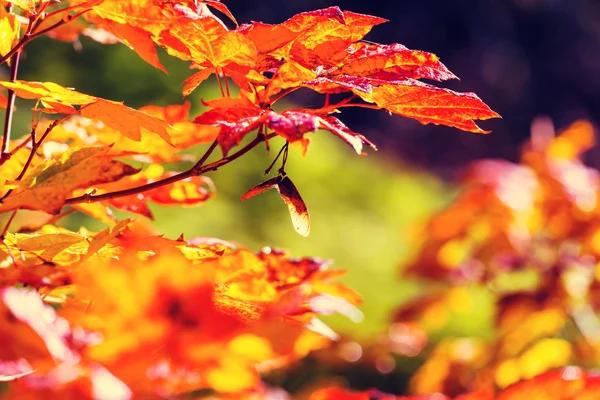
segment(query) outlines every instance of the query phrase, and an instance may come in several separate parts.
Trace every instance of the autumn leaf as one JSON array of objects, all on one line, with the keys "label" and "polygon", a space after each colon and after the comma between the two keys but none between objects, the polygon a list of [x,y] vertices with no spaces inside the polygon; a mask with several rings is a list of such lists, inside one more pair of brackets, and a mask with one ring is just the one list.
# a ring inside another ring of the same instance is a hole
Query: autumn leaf
[{"label": "autumn leaf", "polygon": [[152,39],[151,35],[142,29],[137,27],[108,20],[105,20],[100,26],[108,32],[120,39],[123,43],[133,50],[145,61],[156,68],[166,73],[167,71],[160,61],[156,49],[154,41]]},{"label": "autumn leaf", "polygon": [[200,70],[200,71],[189,77],[183,82],[184,87],[182,91],[185,96],[189,96],[193,90],[194,90],[214,72],[211,68],[206,68]]},{"label": "autumn leaf", "polygon": [[29,82],[16,80],[15,82],[0,82],[1,85],[15,92],[17,96],[27,99],[37,99],[44,101],[70,106],[75,105],[82,105],[89,104],[96,101],[96,97],[91,96],[80,93],[72,89],[66,88],[52,82]]},{"label": "autumn leaf", "polygon": [[589,399],[590,400],[600,395],[600,385],[599,378],[592,374],[585,372],[578,367],[572,366],[549,372],[529,380],[518,383],[506,389],[497,395],[495,399],[502,400],[524,400],[528,399],[545,400]]},{"label": "autumn leaf", "polygon": [[[166,128],[172,145],[166,142],[158,136],[144,129],[141,130],[141,137],[139,142],[124,136],[117,130],[101,122],[80,117],[76,115],[71,117],[66,121],[53,129],[45,143],[53,142],[67,143],[71,146],[85,146],[90,142],[112,146],[109,154],[122,155],[127,153],[138,160],[158,162],[170,162],[183,160],[186,156],[179,153],[180,150],[187,149],[195,145],[212,141],[217,137],[219,129],[212,126],[195,124],[188,120],[189,115],[190,103],[179,105],[172,105],[165,107],[148,106],[140,108],[140,112],[159,119],[168,124]],[[42,121],[39,126],[46,126],[47,121]]]},{"label": "autumn leaf", "polygon": [[352,45],[348,52],[349,56],[343,60],[343,64],[328,72],[327,75],[340,75],[369,77],[377,79],[388,80],[420,79],[424,78],[439,81],[451,79],[458,79],[440,61],[436,55],[429,53],[415,50],[411,50],[400,44],[385,45],[360,42]]},{"label": "autumn leaf", "polygon": [[36,4],[39,2],[36,0],[7,0],[7,2],[11,3],[28,12],[32,14],[36,12],[37,8]]},{"label": "autumn leaf", "polygon": [[480,133],[488,133],[477,126],[474,121],[500,117],[472,93],[459,93],[446,89],[439,88],[413,80],[407,80],[396,84],[384,84],[373,89],[372,95],[354,89],[355,94],[367,101],[374,103],[379,107],[406,117],[415,119],[424,124],[432,123],[438,125],[444,125],[458,128],[462,130]]},{"label": "autumn leaf", "polygon": [[164,140],[170,144],[170,137],[168,131],[168,124],[164,121],[140,111],[129,108],[123,104],[102,99],[101,98],[81,109],[81,115],[86,118],[99,120],[133,140],[138,141],[141,139],[141,135],[142,129],[158,134]]},{"label": "autumn leaf", "polygon": [[29,173],[23,182],[21,188],[5,199],[0,206],[0,213],[19,208],[37,210],[41,210],[52,213],[58,212],[73,190],[119,179],[124,176],[133,174],[138,171],[130,166],[110,159],[106,154],[110,149],[109,147],[90,147],[77,150],[65,152],[60,159],[39,167]]},{"label": "autumn leaf", "polygon": [[195,118],[194,122],[199,124],[212,125],[216,126],[220,128],[219,135],[217,139],[225,156],[233,146],[238,145],[246,134],[258,128],[264,121],[266,117],[266,112],[247,99],[242,97],[234,98],[225,97],[220,99],[208,101],[204,102],[204,105],[212,109]]},{"label": "autumn leaf", "polygon": [[242,65],[252,66],[256,59],[256,49],[253,42],[240,33],[228,30],[219,22],[215,19],[210,17],[205,17],[195,20],[191,20],[177,24],[162,32],[156,40],[158,44],[170,54],[181,59],[193,61],[196,66],[215,69],[224,67],[231,63]]},{"label": "autumn leaf", "polygon": [[97,253],[100,249],[118,236],[125,228],[133,222],[132,220],[127,218],[120,221],[119,223],[100,232],[94,236],[90,243],[86,254],[83,259],[83,261]]},{"label": "autumn leaf", "polygon": [[22,239],[17,242],[16,245],[19,249],[26,251],[43,251],[40,255],[41,258],[46,261],[51,261],[59,253],[73,245],[84,241],[83,237],[79,235],[63,232],[58,232],[56,233],[52,233],[42,234]]},{"label": "autumn leaf", "polygon": [[375,26],[382,23],[387,22],[387,20],[382,18],[341,10],[336,6],[325,9],[318,10],[297,14],[286,21],[282,25],[294,32],[301,32],[295,42],[296,44],[300,44],[308,49],[315,49],[318,45],[339,40],[349,43],[355,42],[361,39]]},{"label": "autumn leaf", "polygon": [[20,24],[17,18],[14,14],[6,13],[3,10],[0,14],[1,15],[0,22],[0,55],[4,56],[9,53],[12,48],[16,43],[19,39],[20,29]]}]

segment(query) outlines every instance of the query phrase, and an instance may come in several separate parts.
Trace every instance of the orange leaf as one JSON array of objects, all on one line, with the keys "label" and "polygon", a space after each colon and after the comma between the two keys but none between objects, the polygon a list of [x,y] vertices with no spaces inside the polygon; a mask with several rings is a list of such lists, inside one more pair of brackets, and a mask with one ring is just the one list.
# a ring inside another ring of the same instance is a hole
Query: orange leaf
[{"label": "orange leaf", "polygon": [[439,88],[413,80],[407,80],[397,84],[384,84],[373,89],[373,94],[368,94],[354,89],[354,93],[369,102],[374,102],[377,106],[406,117],[415,119],[424,124],[432,123],[438,125],[444,125],[458,128],[462,130],[480,133],[488,133],[477,126],[474,121],[500,117],[494,112],[473,93],[459,93],[446,89]]},{"label": "orange leaf", "polygon": [[436,55],[429,53],[415,50],[411,50],[400,44],[384,45],[359,42],[352,45],[350,55],[344,60],[342,65],[329,72],[328,75],[345,75],[369,77],[389,80],[418,79],[425,78],[439,81],[457,78],[439,60]]},{"label": "orange leaf", "polygon": [[[0,321],[0,340],[4,343],[10,343],[10,346],[0,346],[0,358],[3,362],[14,361],[19,361],[31,370],[35,369],[42,373],[52,369],[59,361],[71,361],[73,356],[65,336],[64,319],[58,318],[52,308],[43,304],[39,296],[35,291],[13,288],[0,289],[0,309],[2,317]],[[21,360],[26,360],[24,364]]]},{"label": "orange leaf", "polygon": [[182,91],[184,96],[188,96],[194,90],[213,73],[213,69],[207,68],[201,70],[193,75],[187,78],[183,83],[184,87]]},{"label": "orange leaf", "polygon": [[256,49],[253,42],[240,33],[228,30],[214,18],[208,17],[203,17],[196,20],[190,20],[177,24],[162,32],[156,40],[158,44],[166,50],[169,54],[184,60],[191,60],[196,65],[207,68],[223,67],[231,63],[249,66],[254,65],[257,56]]},{"label": "orange leaf", "polygon": [[112,21],[106,20],[101,26],[109,32],[123,41],[123,43],[136,52],[144,61],[166,73],[168,72],[160,62],[155,46],[150,34],[142,29],[137,27]]},{"label": "orange leaf", "polygon": [[224,4],[219,0],[200,0],[202,4],[203,3],[219,11],[225,15],[229,18],[237,25],[237,21],[236,20],[229,10],[225,4]]},{"label": "orange leaf", "polygon": [[338,40],[347,41],[349,44],[362,39],[370,30],[374,26],[388,21],[382,18],[340,10],[336,5],[334,7],[297,14],[286,21],[282,25],[294,32],[300,32],[299,38],[295,39],[295,43],[300,44],[309,49],[314,49],[321,44]]},{"label": "orange leaf", "polygon": [[126,136],[138,142],[141,138],[142,129],[158,134],[164,140],[168,143],[171,143],[168,131],[169,125],[164,121],[158,118],[137,110],[128,107],[121,103],[111,101],[102,99],[101,98],[81,109],[81,115],[86,118],[95,119],[100,120],[112,128],[117,130]]}]

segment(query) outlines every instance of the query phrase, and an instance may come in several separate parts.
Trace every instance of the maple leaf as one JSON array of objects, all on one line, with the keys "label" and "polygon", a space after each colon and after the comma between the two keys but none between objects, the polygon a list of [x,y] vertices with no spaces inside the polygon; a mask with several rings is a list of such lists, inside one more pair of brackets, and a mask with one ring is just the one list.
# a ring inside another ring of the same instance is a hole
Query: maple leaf
[{"label": "maple leaf", "polygon": [[94,102],[89,104],[81,109],[81,115],[86,118],[99,120],[133,140],[138,141],[141,139],[141,134],[142,128],[157,134],[168,143],[170,143],[170,137],[168,131],[168,125],[162,120],[140,111],[129,108],[123,104],[102,99],[99,99]]},{"label": "maple leaf", "polygon": [[354,44],[346,50],[349,54],[338,67],[326,72],[327,75],[341,75],[370,77],[378,79],[396,80],[424,78],[439,81],[458,78],[445,67],[436,55],[429,53],[410,49],[400,44],[383,45],[360,42]]},{"label": "maple leaf", "polygon": [[282,25],[292,31],[301,33],[294,41],[296,45],[301,45],[308,49],[314,49],[319,45],[332,42],[339,40],[349,43],[355,42],[361,39],[375,26],[388,21],[386,19],[347,11],[342,11],[336,6],[325,9],[318,10],[297,14],[286,21]]},{"label": "maple leaf", "polygon": [[201,68],[209,68],[211,72],[221,73],[224,68],[225,72],[230,64],[241,66],[253,66],[257,55],[254,43],[243,35],[235,31],[228,30],[219,22],[215,19],[210,17],[204,17],[199,19],[187,21],[176,25],[162,32],[155,41],[170,54],[184,60],[193,61],[195,65]]},{"label": "maple leaf", "polygon": [[[43,103],[50,105],[51,111],[71,114],[79,112],[71,106],[82,106],[79,111],[83,117],[99,120],[112,127],[133,140],[140,141],[142,129],[155,133],[170,144],[170,137],[168,131],[168,124],[164,121],[140,111],[129,108],[122,103],[115,102],[80,93],[51,82],[36,82],[17,81],[13,82],[0,82],[5,87],[14,91],[17,96],[28,99],[38,99]],[[57,109],[56,105],[64,106]]]},{"label": "maple leaf", "polygon": [[39,1],[35,0],[7,0],[7,2],[13,4],[26,11],[32,14],[33,14],[37,11],[37,6],[36,6]]},{"label": "maple leaf", "polygon": [[15,82],[0,82],[1,85],[15,92],[17,96],[27,99],[37,99],[51,103],[56,103],[68,106],[89,104],[96,101],[96,97],[83,94],[71,89],[63,87],[53,82],[29,82],[16,80]]},{"label": "maple leaf", "polygon": [[0,14],[0,55],[4,56],[10,52],[10,51],[19,39],[20,28],[20,24],[17,18],[14,14],[7,13],[3,11]]},{"label": "maple leaf", "polygon": [[[217,136],[219,129],[212,126],[195,124],[188,120],[190,106],[189,102],[182,105],[172,105],[165,107],[148,106],[142,107],[139,111],[168,123],[167,130],[171,144],[144,129],[141,132],[141,137],[139,142],[124,136],[117,130],[103,123],[77,116],[73,116],[53,129],[46,140],[44,146],[48,143],[67,143],[71,146],[78,146],[82,147],[92,143],[108,145],[113,144],[109,154],[121,155],[128,154],[138,160],[149,162],[173,162],[185,159],[185,155],[179,154],[178,150],[187,149],[195,145],[213,141]],[[50,122],[42,121],[39,126],[46,127]]]},{"label": "maple leaf", "polygon": [[22,239],[17,242],[16,245],[19,249],[26,251],[43,251],[40,255],[41,258],[46,261],[51,261],[57,255],[64,250],[72,246],[85,240],[82,236],[64,232],[43,234]]},{"label": "maple leaf", "polygon": [[444,125],[458,128],[462,130],[480,133],[488,133],[477,126],[473,120],[478,119],[482,120],[500,117],[494,112],[473,93],[459,93],[446,89],[439,88],[413,80],[407,80],[393,84],[383,84],[373,89],[371,95],[355,89],[354,93],[369,102],[375,103],[377,106],[394,113],[415,119],[424,124],[432,123],[438,125]]},{"label": "maple leaf", "polygon": [[21,185],[21,189],[15,191],[0,204],[0,213],[18,208],[47,211],[45,212],[55,213],[59,211],[70,194],[76,189],[88,187],[100,183],[109,182],[119,179],[124,176],[134,174],[137,170],[126,164],[112,160],[106,155],[110,147],[89,147],[64,153],[60,159],[39,167],[29,173]]}]

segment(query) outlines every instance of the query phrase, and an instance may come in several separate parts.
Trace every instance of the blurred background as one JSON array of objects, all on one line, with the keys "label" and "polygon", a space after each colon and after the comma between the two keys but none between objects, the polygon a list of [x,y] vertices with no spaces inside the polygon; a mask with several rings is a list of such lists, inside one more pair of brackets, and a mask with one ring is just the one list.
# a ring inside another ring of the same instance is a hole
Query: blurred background
[{"label": "blurred background", "polygon": [[[441,85],[461,92],[475,92],[504,119],[486,121],[480,125],[493,132],[489,135],[476,135],[445,127],[427,126],[382,112],[358,109],[341,114],[341,119],[352,129],[365,135],[381,150],[360,158],[345,144],[321,132],[315,134],[306,159],[293,150],[287,169],[309,208],[313,227],[308,239],[296,235],[285,206],[275,193],[267,193],[240,204],[240,195],[264,179],[262,173],[270,162],[263,147],[210,176],[217,186],[217,197],[201,207],[187,209],[152,206],[156,228],[170,238],[199,236],[218,237],[257,250],[264,246],[283,247],[296,256],[313,256],[334,260],[334,267],[349,270],[344,282],[364,296],[364,322],[356,325],[336,319],[329,321],[338,330],[366,340],[386,330],[395,308],[422,292],[422,282],[399,277],[398,268],[417,251],[419,227],[427,218],[450,203],[461,189],[454,183],[461,169],[472,160],[494,157],[517,161],[521,144],[528,139],[533,118],[548,115],[559,129],[582,117],[596,123],[600,115],[600,17],[600,3],[596,0],[482,0],[362,1],[354,0],[258,1],[224,0],[239,22],[261,21],[279,23],[297,13],[337,5],[342,9],[385,17],[391,21],[375,28],[366,39],[382,43],[400,43],[412,48],[435,53],[461,80]],[[20,64],[19,79],[38,81],[52,81],[82,92],[124,102],[130,106],[182,104],[181,82],[193,73],[185,63],[160,53],[169,75],[156,70],[123,45],[100,45],[82,36],[80,46],[41,38],[31,42]],[[476,290],[472,308],[449,325],[448,334],[492,337],[493,302],[484,290]],[[190,95],[193,117],[202,111],[200,100],[218,97],[217,84],[211,81]],[[28,133],[31,112],[17,103],[17,122],[13,129],[16,137]],[[74,229],[83,224],[94,230],[103,228],[79,216],[65,222]],[[300,104],[311,104],[318,100],[312,93],[299,91],[292,100]],[[592,149],[585,158],[589,165],[600,167],[600,151]],[[172,169],[185,169],[183,165],[172,165]]]}]

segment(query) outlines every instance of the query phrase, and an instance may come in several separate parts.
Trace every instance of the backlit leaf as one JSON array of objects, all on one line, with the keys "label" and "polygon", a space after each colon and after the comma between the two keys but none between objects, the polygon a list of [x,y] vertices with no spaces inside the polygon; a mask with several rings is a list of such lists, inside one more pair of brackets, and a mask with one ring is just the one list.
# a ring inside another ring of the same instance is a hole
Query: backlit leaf
[{"label": "backlit leaf", "polygon": [[408,80],[398,84],[387,84],[374,88],[372,94],[368,94],[355,90],[354,93],[367,101],[375,103],[376,105],[389,111],[406,117],[415,119],[424,124],[432,123],[438,125],[445,125],[458,128],[462,130],[480,133],[488,133],[477,126],[474,121],[478,119],[482,120],[499,117],[473,93],[459,93],[446,89],[439,88],[412,80]]},{"label": "backlit leaf", "polygon": [[104,147],[92,147],[67,152],[58,160],[42,166],[28,174],[23,187],[12,194],[0,204],[0,212],[11,210],[18,208],[41,210],[52,213],[58,212],[71,193],[76,189],[88,187],[97,184],[117,180],[124,176],[133,174],[138,171],[131,166],[112,160],[106,154],[110,148]]},{"label": "backlit leaf", "polygon": [[36,82],[17,81],[13,82],[0,82],[3,86],[14,91],[17,96],[27,99],[38,99],[44,101],[66,105],[82,105],[89,104],[97,100],[95,97],[79,93],[72,89],[66,88],[52,82]]},{"label": "backlit leaf", "polygon": [[170,137],[168,131],[168,125],[165,121],[147,114],[141,111],[135,110],[125,106],[124,104],[101,99],[98,100],[82,108],[81,113],[83,117],[102,121],[107,125],[117,130],[129,138],[138,141],[141,139],[141,135],[142,129],[158,134],[164,140],[170,144]]}]

